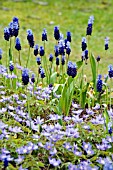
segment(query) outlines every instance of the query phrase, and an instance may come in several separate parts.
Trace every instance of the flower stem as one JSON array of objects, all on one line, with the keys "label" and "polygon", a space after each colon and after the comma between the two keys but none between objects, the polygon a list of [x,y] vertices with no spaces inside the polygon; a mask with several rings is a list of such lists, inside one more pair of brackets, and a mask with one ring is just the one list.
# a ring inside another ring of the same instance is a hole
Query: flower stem
[{"label": "flower stem", "polygon": [[28,67],[28,63],[30,58],[30,45],[29,47],[28,56],[26,65],[26,69]]}]

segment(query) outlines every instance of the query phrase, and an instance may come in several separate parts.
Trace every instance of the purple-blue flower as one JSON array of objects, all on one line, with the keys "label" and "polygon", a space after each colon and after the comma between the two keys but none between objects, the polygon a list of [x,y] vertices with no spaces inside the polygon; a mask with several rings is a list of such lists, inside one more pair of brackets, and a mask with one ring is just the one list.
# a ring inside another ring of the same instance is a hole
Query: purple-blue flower
[{"label": "purple-blue flower", "polygon": [[47,31],[44,27],[42,34],[42,41],[47,41]]},{"label": "purple-blue flower", "polygon": [[16,36],[15,47],[19,52],[21,50],[21,46],[20,39],[17,37]]},{"label": "purple-blue flower", "polygon": [[27,85],[29,82],[29,76],[28,69],[24,68],[22,72],[22,81],[24,85]]},{"label": "purple-blue flower", "polygon": [[55,26],[54,29],[54,37],[57,41],[58,39],[59,41],[60,37],[59,27]]},{"label": "purple-blue flower", "polygon": [[34,46],[34,37],[31,29],[28,29],[27,32],[27,39],[30,46],[32,49]]},{"label": "purple-blue flower", "polygon": [[38,47],[37,43],[34,47],[34,55],[37,56],[38,54]]},{"label": "purple-blue flower", "polygon": [[102,90],[102,83],[103,85],[101,78],[103,77],[100,75],[98,75],[97,84],[97,92],[101,92]]}]

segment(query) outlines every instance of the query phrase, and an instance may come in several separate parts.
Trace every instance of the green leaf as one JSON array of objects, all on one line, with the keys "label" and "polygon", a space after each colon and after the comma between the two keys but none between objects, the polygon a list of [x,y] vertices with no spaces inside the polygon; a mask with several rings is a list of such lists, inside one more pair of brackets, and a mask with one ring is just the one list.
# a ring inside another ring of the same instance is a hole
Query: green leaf
[{"label": "green leaf", "polygon": [[37,165],[40,167],[44,167],[44,163],[40,162],[37,162]]},{"label": "green leaf", "polygon": [[56,82],[57,74],[57,72],[55,72],[51,75],[50,79],[50,83],[53,84]]},{"label": "green leaf", "polygon": [[93,55],[92,53],[90,57],[90,62],[92,71],[93,81],[95,92],[96,90],[96,80],[97,76],[96,73],[96,61],[94,56]]},{"label": "green leaf", "polygon": [[83,63],[82,59],[81,61],[77,61],[76,63],[77,67],[77,71],[82,65]]}]

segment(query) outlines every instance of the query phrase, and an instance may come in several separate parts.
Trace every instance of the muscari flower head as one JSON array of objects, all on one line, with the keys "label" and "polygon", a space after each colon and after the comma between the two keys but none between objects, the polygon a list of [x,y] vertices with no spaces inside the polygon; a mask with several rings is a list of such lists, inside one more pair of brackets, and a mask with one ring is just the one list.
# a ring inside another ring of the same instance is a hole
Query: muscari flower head
[{"label": "muscari flower head", "polygon": [[13,22],[10,22],[9,25],[9,29],[10,37],[13,37],[14,33],[13,28]]},{"label": "muscari flower head", "polygon": [[27,32],[27,39],[30,46],[32,49],[34,46],[34,37],[32,31],[33,30],[28,29]]},{"label": "muscari flower head", "polygon": [[2,58],[2,53],[3,53],[1,48],[0,51],[0,61]]},{"label": "muscari flower head", "polygon": [[71,32],[68,31],[67,34],[67,41],[71,42]]},{"label": "muscari flower head", "polygon": [[18,36],[19,30],[18,24],[16,22],[14,23],[13,24],[13,34],[16,38]]},{"label": "muscari flower head", "polygon": [[47,41],[47,31],[44,27],[42,34],[42,41]]},{"label": "muscari flower head", "polygon": [[71,62],[70,60],[68,63],[67,73],[70,77],[71,75],[73,79],[76,75],[77,73],[77,68],[76,64]]},{"label": "muscari flower head", "polygon": [[9,28],[7,27],[5,28],[4,29],[4,39],[7,41],[9,41],[10,35]]},{"label": "muscari flower head", "polygon": [[81,46],[82,50],[82,51],[86,50],[87,46],[86,39],[84,36],[82,39],[82,48]]},{"label": "muscari flower head", "polygon": [[88,21],[87,32],[86,30],[86,35],[91,35],[92,33],[92,28],[94,21],[94,16],[90,16]]},{"label": "muscari flower head", "polygon": [[70,43],[71,42],[67,41],[67,43],[66,47],[67,45],[66,50],[66,54],[70,55],[71,51]]},{"label": "muscari flower head", "polygon": [[45,77],[45,72],[43,68],[41,68],[40,75],[42,79]]},{"label": "muscari flower head", "polygon": [[53,59],[53,55],[51,53],[49,56],[49,61],[51,61],[52,63]]},{"label": "muscari flower head", "polygon": [[9,66],[9,70],[12,72],[14,70],[14,66],[12,61],[10,61]]},{"label": "muscari flower head", "polygon": [[60,35],[59,28],[60,27],[56,26],[54,28],[54,36],[56,40],[59,40],[60,39]]},{"label": "muscari flower head", "polygon": [[54,47],[55,56],[58,57],[59,53],[59,49],[57,45]]},{"label": "muscari flower head", "polygon": [[38,47],[37,43],[34,47],[34,55],[37,56],[38,54]]},{"label": "muscari flower head", "polygon": [[42,64],[41,63],[41,59],[42,58],[38,57],[36,59],[38,65]]},{"label": "muscari flower head", "polygon": [[35,81],[35,76],[33,72],[31,79],[31,82],[34,83]]},{"label": "muscari flower head", "polygon": [[6,169],[8,166],[8,161],[6,157],[4,160],[4,168]]},{"label": "muscari flower head", "polygon": [[110,78],[113,78],[113,66],[111,65],[109,65],[108,68],[108,74]]},{"label": "muscari flower head", "polygon": [[97,62],[101,61],[100,60],[100,56],[99,56],[96,58]]},{"label": "muscari flower head", "polygon": [[19,24],[19,19],[17,17],[13,17],[13,24],[15,22]]},{"label": "muscari flower head", "polygon": [[21,49],[21,45],[20,40],[17,36],[16,38],[15,43],[15,47],[19,52]]},{"label": "muscari flower head", "polygon": [[102,83],[103,85],[101,78],[103,77],[100,75],[98,75],[97,82],[97,92],[101,92],[102,90]]},{"label": "muscari flower head", "polygon": [[112,127],[112,122],[109,122],[108,125],[108,131],[111,136],[113,130]]},{"label": "muscari flower head", "polygon": [[28,69],[24,68],[22,72],[22,81],[24,85],[27,85],[29,82],[29,76]]},{"label": "muscari flower head", "polygon": [[56,65],[59,65],[59,59],[60,58],[56,57]]},{"label": "muscari flower head", "polygon": [[109,37],[106,37],[105,40],[105,50],[108,50],[109,48],[108,43],[109,45]]},{"label": "muscari flower head", "polygon": [[65,45],[64,40],[61,39],[59,42],[58,47],[59,45],[59,54],[61,55],[65,55],[64,48],[65,50]]},{"label": "muscari flower head", "polygon": [[63,55],[61,60],[61,64],[64,65],[65,63],[65,56]]},{"label": "muscari flower head", "polygon": [[45,53],[44,48],[43,46],[40,46],[40,56],[44,56]]}]

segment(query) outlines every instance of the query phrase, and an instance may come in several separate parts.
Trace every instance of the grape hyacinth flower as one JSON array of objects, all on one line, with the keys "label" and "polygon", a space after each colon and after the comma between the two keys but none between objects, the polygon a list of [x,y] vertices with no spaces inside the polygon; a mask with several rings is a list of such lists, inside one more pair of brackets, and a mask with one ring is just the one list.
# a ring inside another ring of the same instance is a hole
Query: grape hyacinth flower
[{"label": "grape hyacinth flower", "polygon": [[13,37],[14,34],[13,29],[13,22],[10,22],[9,25],[9,29],[10,37]]},{"label": "grape hyacinth flower", "polygon": [[61,64],[64,65],[65,63],[65,56],[63,55],[61,60]]},{"label": "grape hyacinth flower", "polygon": [[38,47],[37,43],[34,47],[34,55],[37,56],[38,54]]},{"label": "grape hyacinth flower", "polygon": [[59,49],[57,45],[54,47],[55,57],[58,57],[59,53]]},{"label": "grape hyacinth flower", "polygon": [[108,68],[108,74],[110,78],[113,78],[113,66],[111,65],[108,66],[109,70]]},{"label": "grape hyacinth flower", "polygon": [[12,72],[14,70],[14,66],[12,61],[10,61],[9,66],[9,70]]},{"label": "grape hyacinth flower", "polygon": [[34,46],[34,37],[31,29],[28,29],[27,32],[27,39],[30,46],[32,49]]},{"label": "grape hyacinth flower", "polygon": [[4,160],[4,168],[6,169],[8,166],[8,161],[6,157]]},{"label": "grape hyacinth flower", "polygon": [[51,53],[49,56],[49,61],[51,61],[52,63],[53,59],[53,55]]},{"label": "grape hyacinth flower", "polygon": [[1,48],[0,51],[0,61],[2,58],[2,53],[3,53]]},{"label": "grape hyacinth flower", "polygon": [[42,34],[42,41],[48,41],[47,38],[47,31],[44,27]]},{"label": "grape hyacinth flower", "polygon": [[73,79],[76,75],[77,73],[77,68],[76,64],[71,62],[70,60],[68,63],[67,73],[70,77],[71,75]]},{"label": "grape hyacinth flower", "polygon": [[92,28],[94,21],[94,16],[90,16],[88,21],[87,32],[86,30],[86,35],[91,35],[92,33]]},{"label": "grape hyacinth flower", "polygon": [[35,83],[35,76],[33,72],[31,79],[31,82],[34,83]]},{"label": "grape hyacinth flower", "polygon": [[100,56],[99,56],[96,58],[97,62],[101,61],[100,60]]},{"label": "grape hyacinth flower", "polygon": [[44,56],[45,52],[44,51],[44,47],[42,46],[40,46],[40,56]]},{"label": "grape hyacinth flower", "polygon": [[103,85],[101,78],[103,77],[100,75],[98,75],[97,84],[97,92],[101,92],[102,90],[102,83]]},{"label": "grape hyacinth flower", "polygon": [[42,79],[45,77],[45,72],[43,68],[41,68],[40,75]]},{"label": "grape hyacinth flower", "polygon": [[29,82],[29,78],[28,69],[24,68],[22,72],[22,81],[24,85],[27,85]]},{"label": "grape hyacinth flower", "polygon": [[66,54],[69,56],[71,52],[70,42],[68,41],[67,40],[66,49]]},{"label": "grape hyacinth flower", "polygon": [[54,29],[54,37],[57,41],[58,39],[59,41],[60,37],[59,27],[55,26]]},{"label": "grape hyacinth flower", "polygon": [[7,27],[5,28],[4,29],[4,39],[7,41],[9,41],[10,35],[9,28]]},{"label": "grape hyacinth flower", "polygon": [[18,35],[19,31],[19,27],[18,22],[13,22],[13,34],[16,38]]},{"label": "grape hyacinth flower", "polygon": [[20,39],[17,37],[15,41],[15,47],[19,52],[21,50],[21,46]]},{"label": "grape hyacinth flower", "polygon": [[68,31],[67,34],[67,41],[71,42],[71,32]]},{"label": "grape hyacinth flower", "polygon": [[108,50],[109,48],[108,43],[109,45],[109,37],[106,37],[105,40],[105,50]]},{"label": "grape hyacinth flower", "polygon": [[110,121],[108,124],[108,131],[111,136],[113,130],[112,127],[112,123]]},{"label": "grape hyacinth flower", "polygon": [[82,51],[86,50],[87,46],[86,39],[84,36],[82,39],[82,46],[81,44]]},{"label": "grape hyacinth flower", "polygon": [[85,58],[87,61],[88,57],[88,50],[85,50]]},{"label": "grape hyacinth flower", "polygon": [[38,65],[42,64],[41,63],[41,59],[42,58],[38,57],[36,59]]},{"label": "grape hyacinth flower", "polygon": [[56,57],[56,64],[58,67],[59,63],[59,59],[60,58]]},{"label": "grape hyacinth flower", "polygon": [[65,55],[64,48],[65,50],[65,45],[64,40],[60,40],[58,45],[59,47],[59,54],[61,55]]}]

